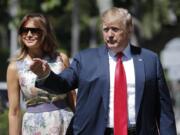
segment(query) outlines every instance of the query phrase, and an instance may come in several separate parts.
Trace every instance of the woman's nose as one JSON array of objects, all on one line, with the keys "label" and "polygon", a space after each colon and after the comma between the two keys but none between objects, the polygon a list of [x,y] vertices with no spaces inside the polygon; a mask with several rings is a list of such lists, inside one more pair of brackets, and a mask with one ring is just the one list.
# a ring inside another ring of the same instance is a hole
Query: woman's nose
[{"label": "woman's nose", "polygon": [[27,36],[32,36],[32,32],[29,30],[27,34]]}]

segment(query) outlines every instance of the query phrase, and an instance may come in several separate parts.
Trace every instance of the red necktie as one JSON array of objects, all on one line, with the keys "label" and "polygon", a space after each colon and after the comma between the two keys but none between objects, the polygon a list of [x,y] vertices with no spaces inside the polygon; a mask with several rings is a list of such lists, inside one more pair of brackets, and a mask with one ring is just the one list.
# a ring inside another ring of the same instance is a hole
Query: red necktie
[{"label": "red necktie", "polygon": [[127,135],[127,117],[128,119],[127,112],[127,91],[126,76],[122,62],[122,53],[118,53],[117,58],[117,62],[116,66],[115,75],[114,97],[114,135]]}]

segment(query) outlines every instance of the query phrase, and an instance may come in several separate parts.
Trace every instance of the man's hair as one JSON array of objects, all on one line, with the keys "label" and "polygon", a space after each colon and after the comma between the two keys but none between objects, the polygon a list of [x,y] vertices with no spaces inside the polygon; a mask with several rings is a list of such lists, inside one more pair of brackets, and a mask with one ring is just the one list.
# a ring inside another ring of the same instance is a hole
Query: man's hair
[{"label": "man's hair", "polygon": [[125,28],[129,34],[130,33],[131,33],[133,28],[132,17],[130,13],[129,13],[127,9],[121,8],[113,7],[109,9],[104,12],[101,16],[101,21],[102,23],[107,22],[108,22],[109,19],[119,21],[119,23],[122,23],[125,27]]}]

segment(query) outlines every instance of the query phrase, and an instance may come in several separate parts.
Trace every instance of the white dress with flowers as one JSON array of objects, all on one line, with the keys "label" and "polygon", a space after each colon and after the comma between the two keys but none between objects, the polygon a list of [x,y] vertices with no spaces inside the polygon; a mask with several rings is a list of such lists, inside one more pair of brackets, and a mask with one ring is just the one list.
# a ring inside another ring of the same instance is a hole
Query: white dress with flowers
[{"label": "white dress with flowers", "polygon": [[[22,127],[22,135],[65,135],[66,131],[67,128],[73,115],[73,113],[68,106],[62,107],[64,108],[59,108],[56,110],[51,111],[35,112],[25,112],[23,116]],[[24,99],[28,107],[29,106],[34,106],[45,103],[46,102],[50,103],[54,101],[61,100],[65,99],[68,96],[65,94],[57,95],[51,94],[44,90],[36,88],[35,85],[35,81],[37,77],[34,73],[29,70],[29,66],[31,62],[27,57],[25,59],[18,61],[17,62],[17,66],[19,77],[19,82],[23,96]],[[64,66],[61,60],[58,58],[55,60],[50,60],[48,57],[44,59],[47,60],[51,68],[52,71],[56,73],[60,73],[62,70]]]}]

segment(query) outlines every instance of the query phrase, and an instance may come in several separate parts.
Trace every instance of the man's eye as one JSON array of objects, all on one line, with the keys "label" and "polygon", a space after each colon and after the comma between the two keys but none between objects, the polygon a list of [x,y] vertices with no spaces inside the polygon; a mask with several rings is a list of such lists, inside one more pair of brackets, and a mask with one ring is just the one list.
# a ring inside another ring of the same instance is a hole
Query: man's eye
[{"label": "man's eye", "polygon": [[113,28],[111,29],[115,32],[118,32],[120,30],[117,28]]},{"label": "man's eye", "polygon": [[106,32],[110,29],[107,28],[104,28],[103,31]]}]

